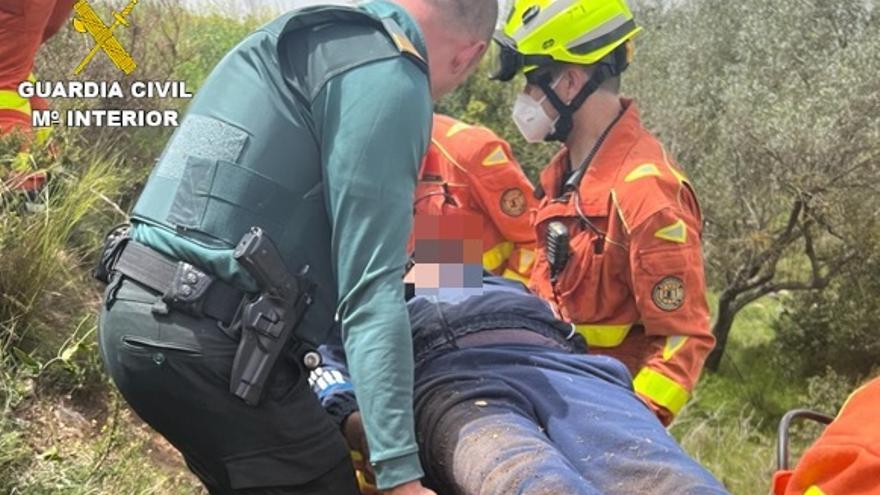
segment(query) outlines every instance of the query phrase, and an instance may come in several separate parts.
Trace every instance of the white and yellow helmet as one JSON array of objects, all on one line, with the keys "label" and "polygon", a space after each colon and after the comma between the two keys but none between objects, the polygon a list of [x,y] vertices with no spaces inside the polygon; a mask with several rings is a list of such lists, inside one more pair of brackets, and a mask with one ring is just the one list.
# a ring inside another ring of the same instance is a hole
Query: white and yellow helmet
[{"label": "white and yellow helmet", "polygon": [[591,65],[602,61],[619,47],[626,47],[625,63],[632,58],[632,45],[629,41],[642,30],[636,24],[632,13],[624,0],[516,0],[503,29],[497,32],[494,38],[495,65],[491,78],[503,81],[511,80],[519,72],[527,73],[540,67],[556,63]]}]

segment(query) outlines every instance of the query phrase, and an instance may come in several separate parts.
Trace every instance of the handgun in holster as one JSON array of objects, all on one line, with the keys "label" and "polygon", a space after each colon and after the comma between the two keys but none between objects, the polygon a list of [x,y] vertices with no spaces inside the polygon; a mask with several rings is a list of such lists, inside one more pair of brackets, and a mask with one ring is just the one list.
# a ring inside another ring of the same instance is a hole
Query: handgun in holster
[{"label": "handgun in holster", "polygon": [[302,360],[307,368],[317,367],[320,363],[320,354],[295,338],[294,334],[312,300],[314,284],[305,277],[308,265],[295,275],[289,271],[276,247],[260,227],[252,227],[239,243],[234,252],[234,257],[257,283],[259,293],[244,302],[240,309],[239,321],[241,337],[233,364],[229,391],[253,407],[260,404],[269,378],[280,356],[287,353],[292,353]]}]

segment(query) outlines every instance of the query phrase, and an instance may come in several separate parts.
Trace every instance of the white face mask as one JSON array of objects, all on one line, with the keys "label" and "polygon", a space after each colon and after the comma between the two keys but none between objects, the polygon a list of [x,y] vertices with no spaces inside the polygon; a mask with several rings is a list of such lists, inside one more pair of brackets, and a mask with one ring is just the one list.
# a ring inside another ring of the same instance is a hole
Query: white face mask
[{"label": "white face mask", "polygon": [[[517,97],[513,109],[513,113],[512,117],[517,127],[528,143],[536,143],[543,142],[545,138],[555,130],[555,125],[559,118],[558,116],[554,119],[549,116],[542,104],[548,98],[545,94],[538,102],[525,93],[520,93]],[[550,86],[554,89],[558,81]]]}]

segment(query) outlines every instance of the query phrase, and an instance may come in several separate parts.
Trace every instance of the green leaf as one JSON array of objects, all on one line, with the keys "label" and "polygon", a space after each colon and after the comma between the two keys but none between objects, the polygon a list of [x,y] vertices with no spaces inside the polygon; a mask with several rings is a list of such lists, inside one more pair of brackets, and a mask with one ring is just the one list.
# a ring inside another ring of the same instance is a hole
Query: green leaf
[{"label": "green leaf", "polygon": [[62,458],[56,445],[55,444],[37,456],[42,460],[48,460],[57,461],[62,459]]},{"label": "green leaf", "polygon": [[36,360],[29,354],[17,347],[12,348],[13,353],[20,362],[30,368],[37,369],[41,369],[41,364]]},{"label": "green leaf", "polygon": [[60,357],[61,360],[66,363],[70,361],[75,354],[79,349],[79,344],[74,344],[64,349],[61,354]]}]

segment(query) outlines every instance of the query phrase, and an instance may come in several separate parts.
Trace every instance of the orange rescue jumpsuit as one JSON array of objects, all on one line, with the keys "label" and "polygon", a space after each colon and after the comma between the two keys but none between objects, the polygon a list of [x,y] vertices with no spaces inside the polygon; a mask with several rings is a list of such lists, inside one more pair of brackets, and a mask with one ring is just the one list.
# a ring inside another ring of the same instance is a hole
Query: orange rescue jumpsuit
[{"label": "orange rescue jumpsuit", "polygon": [[825,430],[819,439],[804,453],[794,471],[778,472],[774,478],[774,495],[880,495],[880,415],[880,378],[876,378],[852,394],[836,418]]},{"label": "orange rescue jumpsuit", "polygon": [[535,258],[533,230],[530,223],[530,213],[537,205],[533,192],[533,186],[513,157],[509,144],[487,128],[469,125],[444,115],[434,114],[432,140],[423,163],[415,193],[414,213],[424,215],[467,214],[483,217],[483,265],[485,269],[499,275],[527,282]]},{"label": "orange rescue jumpsuit", "polygon": [[41,98],[24,99],[18,95],[17,88],[21,82],[33,78],[32,74],[35,56],[41,44],[47,40],[57,32],[69,16],[74,0],[0,0],[0,135],[18,127],[27,130],[31,129],[31,109],[47,109],[47,103]]},{"label": "orange rescue jumpsuit", "polygon": [[[701,246],[701,214],[695,194],[682,171],[673,164],[658,141],[642,125],[635,103],[623,98],[624,111],[593,158],[576,192],[557,198],[568,166],[568,152],[564,148],[541,173],[542,199],[534,221],[537,236],[538,254],[530,284],[531,289],[552,304],[560,318],[570,322],[587,341],[592,353],[606,354],[622,360],[633,374],[635,391],[649,404],[664,424],[668,424],[684,405],[699,377],[705,358],[714,345],[707,302]],[[556,220],[567,226],[571,257],[552,283],[546,241],[548,225]],[[580,217],[584,215],[597,231],[593,231]]]}]

